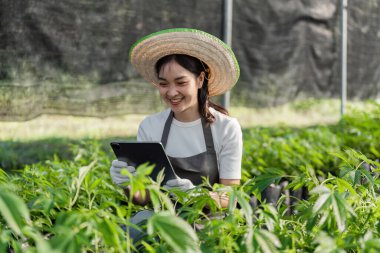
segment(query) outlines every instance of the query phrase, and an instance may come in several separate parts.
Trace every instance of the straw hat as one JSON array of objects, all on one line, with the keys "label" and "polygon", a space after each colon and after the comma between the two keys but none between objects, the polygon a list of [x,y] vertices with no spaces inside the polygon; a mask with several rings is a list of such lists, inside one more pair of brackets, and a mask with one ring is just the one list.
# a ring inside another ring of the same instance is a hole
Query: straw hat
[{"label": "straw hat", "polygon": [[183,54],[195,57],[207,64],[210,70],[208,83],[210,96],[214,96],[222,94],[233,87],[236,83],[240,74],[240,69],[234,54],[229,46],[215,36],[199,30],[184,28],[176,28],[159,31],[146,36],[137,41],[131,48],[129,53],[131,63],[146,81],[150,82],[156,86],[158,85],[158,79],[155,69],[155,65],[159,59],[167,55],[176,54]]}]

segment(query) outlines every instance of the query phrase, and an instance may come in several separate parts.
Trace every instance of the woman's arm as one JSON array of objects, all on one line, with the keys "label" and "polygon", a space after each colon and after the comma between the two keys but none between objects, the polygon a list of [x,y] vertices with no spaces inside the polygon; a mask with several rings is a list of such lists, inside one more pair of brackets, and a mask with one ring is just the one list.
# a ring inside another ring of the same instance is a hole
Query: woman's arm
[{"label": "woman's arm", "polygon": [[[210,196],[216,201],[217,205],[221,208],[227,208],[229,203],[229,198],[227,194],[222,192],[223,193],[218,192],[214,192],[210,191]],[[220,184],[226,185],[227,186],[240,185],[240,179],[220,179]]]},{"label": "woman's arm", "polygon": [[[220,136],[220,145],[221,149],[218,153],[219,171],[219,183],[227,186],[240,185],[242,153],[243,149],[242,133],[240,125],[236,119],[232,119],[228,121],[228,124],[224,125],[215,130],[218,132],[216,136]],[[219,207],[224,208],[228,207],[229,202],[229,198],[227,193],[210,192],[210,194],[217,203]]]}]

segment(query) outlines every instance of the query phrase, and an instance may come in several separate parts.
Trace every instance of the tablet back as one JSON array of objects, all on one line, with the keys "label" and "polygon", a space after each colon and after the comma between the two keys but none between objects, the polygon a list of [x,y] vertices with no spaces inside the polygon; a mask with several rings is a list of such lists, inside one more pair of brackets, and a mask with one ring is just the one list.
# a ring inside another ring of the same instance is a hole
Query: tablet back
[{"label": "tablet back", "polygon": [[111,146],[118,160],[127,162],[129,166],[133,166],[136,168],[140,165],[148,162],[150,164],[155,164],[153,171],[150,176],[155,182],[159,172],[164,168],[164,172],[165,176],[162,184],[165,184],[167,180],[174,179],[176,178],[176,176],[169,159],[166,154],[162,145],[160,142],[121,142],[115,141],[110,143]]}]

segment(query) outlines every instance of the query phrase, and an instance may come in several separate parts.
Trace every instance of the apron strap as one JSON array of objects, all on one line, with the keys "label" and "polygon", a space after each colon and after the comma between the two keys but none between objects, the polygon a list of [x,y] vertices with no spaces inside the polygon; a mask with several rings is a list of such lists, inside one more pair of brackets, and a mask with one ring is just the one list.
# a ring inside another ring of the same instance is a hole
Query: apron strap
[{"label": "apron strap", "polygon": [[164,148],[166,148],[166,146],[170,129],[173,119],[174,115],[173,111],[170,111],[169,115],[165,123],[165,124],[161,140],[161,142]]},{"label": "apron strap", "polygon": [[[211,124],[206,124],[205,118],[201,117],[202,127],[207,151],[210,152],[215,152],[214,144],[212,136],[211,128]],[[174,115],[173,111],[171,111],[165,123],[163,132],[161,140],[161,144],[162,142],[164,149],[166,146],[167,142],[169,133],[173,119]]]},{"label": "apron strap", "polygon": [[205,117],[201,117],[202,125],[204,136],[205,141],[207,150],[209,152],[215,152],[214,144],[211,129],[211,124],[207,124],[205,119],[203,118]]}]

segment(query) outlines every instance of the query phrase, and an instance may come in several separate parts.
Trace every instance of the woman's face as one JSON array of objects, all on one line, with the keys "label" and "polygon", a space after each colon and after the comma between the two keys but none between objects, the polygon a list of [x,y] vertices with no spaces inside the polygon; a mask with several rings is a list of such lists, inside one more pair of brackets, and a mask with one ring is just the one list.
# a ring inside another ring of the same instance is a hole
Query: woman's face
[{"label": "woman's face", "polygon": [[161,67],[158,77],[159,81],[158,89],[162,98],[174,113],[175,118],[180,121],[192,121],[198,119],[200,116],[198,109],[198,97],[197,99],[198,89],[202,87],[204,76],[203,72],[197,77],[191,72],[179,65],[176,61],[172,60]]}]

